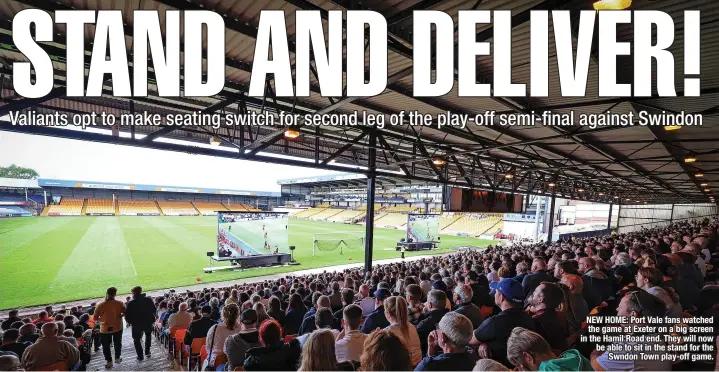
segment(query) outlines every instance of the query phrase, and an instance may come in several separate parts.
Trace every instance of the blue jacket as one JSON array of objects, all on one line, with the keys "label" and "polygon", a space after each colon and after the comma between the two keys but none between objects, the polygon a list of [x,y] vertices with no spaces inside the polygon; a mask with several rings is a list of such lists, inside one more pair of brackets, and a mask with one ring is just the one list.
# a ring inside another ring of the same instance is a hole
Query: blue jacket
[{"label": "blue jacket", "polygon": [[384,306],[380,306],[371,313],[366,319],[360,330],[363,334],[369,334],[377,328],[383,329],[390,325],[384,314]]}]

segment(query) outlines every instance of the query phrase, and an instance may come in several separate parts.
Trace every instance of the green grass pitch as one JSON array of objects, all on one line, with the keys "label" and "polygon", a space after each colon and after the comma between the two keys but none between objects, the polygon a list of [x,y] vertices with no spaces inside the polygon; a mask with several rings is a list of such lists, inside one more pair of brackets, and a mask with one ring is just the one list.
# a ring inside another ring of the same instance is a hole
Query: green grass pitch
[{"label": "green grass pitch", "polygon": [[[5,309],[101,297],[108,286],[116,286],[121,293],[128,293],[133,286],[140,285],[147,290],[169,288],[197,284],[195,277],[201,277],[202,282],[213,282],[343,264],[363,262],[362,250],[345,250],[343,256],[336,252],[318,252],[317,256],[312,256],[313,233],[359,233],[364,231],[364,226],[289,219],[289,244],[296,246],[295,257],[302,265],[234,271],[222,271],[204,275],[203,270],[209,263],[205,253],[216,250],[216,217],[120,216],[116,217],[46,217],[20,218],[0,220],[0,309]],[[399,253],[389,249],[404,235],[404,230],[375,228],[373,259],[398,258]],[[485,246],[493,241],[442,235],[440,251],[406,252],[410,255],[446,253],[452,247],[463,245]]]}]

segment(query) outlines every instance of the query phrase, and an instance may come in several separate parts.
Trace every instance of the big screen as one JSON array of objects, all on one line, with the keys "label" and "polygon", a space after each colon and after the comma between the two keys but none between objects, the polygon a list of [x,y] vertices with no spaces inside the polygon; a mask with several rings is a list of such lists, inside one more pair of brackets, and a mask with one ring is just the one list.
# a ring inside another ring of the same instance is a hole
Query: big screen
[{"label": "big screen", "polygon": [[217,256],[222,257],[241,257],[285,253],[289,253],[288,238],[288,218],[286,213],[266,212],[221,212],[218,215]]},{"label": "big screen", "polygon": [[407,241],[416,242],[430,242],[437,241],[439,230],[439,214],[408,214],[408,221],[406,229],[406,237]]}]

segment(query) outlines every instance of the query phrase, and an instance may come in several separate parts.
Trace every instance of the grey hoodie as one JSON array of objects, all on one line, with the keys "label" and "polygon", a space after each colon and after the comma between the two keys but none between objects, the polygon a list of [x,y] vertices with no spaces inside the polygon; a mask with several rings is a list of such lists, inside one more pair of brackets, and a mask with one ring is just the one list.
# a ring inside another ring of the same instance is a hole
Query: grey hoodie
[{"label": "grey hoodie", "polygon": [[670,317],[680,317],[682,313],[682,309],[681,304],[674,302],[671,295],[663,288],[658,286],[648,288],[647,292],[653,295],[658,298],[664,302],[667,308],[666,315]]}]

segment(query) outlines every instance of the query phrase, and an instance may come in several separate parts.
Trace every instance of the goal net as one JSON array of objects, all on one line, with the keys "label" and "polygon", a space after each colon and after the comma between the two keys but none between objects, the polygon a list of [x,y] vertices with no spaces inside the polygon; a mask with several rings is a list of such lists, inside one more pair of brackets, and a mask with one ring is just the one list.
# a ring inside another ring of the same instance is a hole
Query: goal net
[{"label": "goal net", "polygon": [[339,250],[340,254],[343,254],[343,250],[349,249],[352,250],[360,250],[364,251],[365,245],[364,234],[331,233],[326,233],[322,234],[313,234],[313,257],[319,252],[323,252]]}]

